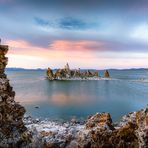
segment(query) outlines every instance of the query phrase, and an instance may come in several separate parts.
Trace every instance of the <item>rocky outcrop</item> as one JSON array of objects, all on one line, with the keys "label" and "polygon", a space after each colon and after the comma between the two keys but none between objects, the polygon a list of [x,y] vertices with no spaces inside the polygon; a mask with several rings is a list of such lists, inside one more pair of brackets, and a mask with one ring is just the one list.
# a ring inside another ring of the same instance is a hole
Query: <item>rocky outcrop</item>
[{"label": "rocky outcrop", "polygon": [[138,139],[138,141],[139,147],[144,148],[146,148],[148,144],[148,108],[144,108],[146,109],[143,109],[139,111],[131,113],[130,113],[127,115],[123,116],[121,123],[120,121],[120,126],[126,126],[126,124],[128,124],[130,122],[137,126],[137,130],[135,132]]},{"label": "rocky outcrop", "polygon": [[4,45],[0,45],[0,147],[17,147],[22,146],[22,145],[27,143],[29,139],[28,138],[27,134],[26,129],[22,120],[24,115],[25,111],[24,107],[14,101],[14,99],[15,93],[10,85],[6,75],[4,72],[8,61],[8,58],[6,57],[5,56],[8,50],[8,46]]},{"label": "rocky outcrop", "polygon": [[104,77],[107,78],[111,77],[110,76],[109,71],[107,69],[104,73]]},{"label": "rocky outcrop", "polygon": [[35,135],[35,139],[39,139],[37,140],[41,142],[39,145],[43,145],[48,148],[56,147],[59,148],[94,148],[147,148],[148,142],[148,124],[147,126],[148,118],[148,109],[146,108],[141,110],[137,112],[129,113],[128,115],[124,116],[120,123],[116,124],[113,124],[111,117],[109,113],[97,113],[94,115],[89,117],[84,124],[74,123],[62,123],[64,124],[48,121],[44,121],[38,122],[29,120],[29,122],[26,121],[27,126],[30,131]]},{"label": "rocky outcrop", "polygon": [[[136,132],[137,128],[136,124],[129,122],[125,125],[119,128],[117,128],[114,126],[113,126],[109,115],[103,113],[101,116],[96,115],[92,117],[98,119],[98,125],[97,123],[95,127],[92,127],[88,134],[89,138],[90,136],[90,141],[89,143],[90,147],[101,148],[107,147],[116,148],[120,148],[124,147],[129,148],[139,148],[138,139],[137,135],[136,137]],[[93,121],[94,123],[94,119],[87,122],[90,122],[92,124]],[[100,121],[102,120],[103,122]],[[90,123],[86,123],[88,124]],[[95,122],[96,124],[96,121]],[[87,129],[87,126],[86,127]]]},{"label": "rocky outcrop", "polygon": [[66,64],[64,70],[65,68],[66,73],[70,75],[71,71],[70,70],[69,64],[68,63]]},{"label": "rocky outcrop", "polygon": [[112,121],[111,117],[109,113],[97,113],[93,116],[90,116],[87,121],[86,124],[86,128],[89,129],[94,128],[92,127],[97,127],[97,126],[101,127],[105,125],[109,127],[107,128],[114,129],[113,124],[112,126]]},{"label": "rocky outcrop", "polygon": [[90,143],[89,143],[91,147],[96,147],[100,148],[107,147],[113,147],[119,148],[123,147],[130,148],[146,148],[148,145],[148,108],[144,109],[143,109],[137,112],[129,113],[128,115],[124,116],[122,120],[119,124],[119,126],[112,125],[111,118],[109,114],[107,113],[98,114],[98,113],[87,120],[86,127],[87,129],[88,127],[88,125],[94,125],[96,126],[89,126],[89,128],[91,127],[92,129],[88,134],[90,138]]},{"label": "rocky outcrop", "polygon": [[137,135],[139,139],[139,143],[140,147],[143,147],[148,146],[148,108],[146,109],[141,110],[143,111],[138,111],[136,114],[136,123],[138,127],[137,134]]},{"label": "rocky outcrop", "polygon": [[60,80],[71,79],[76,78],[85,79],[94,77],[98,78],[99,76],[97,71],[95,71],[93,72],[89,70],[85,71],[80,71],[80,69],[76,70],[70,70],[69,64],[67,63],[63,69],[59,69],[53,74],[52,70],[49,68],[47,70],[47,76],[49,79],[50,80]]},{"label": "rocky outcrop", "polygon": [[50,80],[53,80],[54,79],[54,75],[52,70],[49,68],[47,70],[47,75]]}]

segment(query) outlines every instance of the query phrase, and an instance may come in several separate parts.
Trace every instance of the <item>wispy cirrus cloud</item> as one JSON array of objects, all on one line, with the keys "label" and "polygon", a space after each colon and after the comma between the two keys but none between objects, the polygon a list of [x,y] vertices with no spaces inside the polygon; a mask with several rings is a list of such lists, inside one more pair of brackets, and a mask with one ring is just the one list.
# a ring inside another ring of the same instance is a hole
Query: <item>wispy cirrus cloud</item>
[{"label": "wispy cirrus cloud", "polygon": [[84,21],[83,20],[70,17],[66,17],[61,19],[60,19],[59,23],[59,27],[63,29],[67,29],[74,30],[72,29],[77,30],[81,30],[90,29],[95,28],[93,27],[97,24],[93,23],[90,23],[92,22],[87,23]]},{"label": "wispy cirrus cloud", "polygon": [[90,22],[85,22],[84,20],[76,18],[70,17],[66,17],[53,20],[50,21],[46,19],[38,18],[40,17],[35,17],[34,19],[36,24],[43,27],[50,28],[59,29],[74,30],[80,30],[95,29],[93,28],[99,24],[92,22],[94,23]]},{"label": "wispy cirrus cloud", "polygon": [[44,26],[49,26],[50,25],[49,21],[38,17],[35,17],[34,19],[37,24],[37,25]]}]

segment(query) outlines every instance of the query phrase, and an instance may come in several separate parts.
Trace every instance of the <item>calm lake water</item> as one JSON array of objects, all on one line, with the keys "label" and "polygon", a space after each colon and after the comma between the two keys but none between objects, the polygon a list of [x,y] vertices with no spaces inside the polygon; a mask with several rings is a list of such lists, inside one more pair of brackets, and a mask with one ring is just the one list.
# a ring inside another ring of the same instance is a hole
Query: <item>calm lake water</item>
[{"label": "calm lake water", "polygon": [[[39,70],[38,71],[32,70],[23,70],[19,71],[15,70],[7,70],[6,72],[10,81],[11,85],[13,86],[16,93],[16,101],[17,101],[24,105],[27,111],[26,114],[34,117],[45,118],[49,118],[53,120],[69,120],[75,117],[81,119],[85,119],[88,115],[93,114],[97,112],[108,112],[111,114],[114,121],[118,121],[123,115],[129,112],[135,111],[142,108],[147,107],[148,101],[148,70],[110,70],[110,74],[113,79],[111,80],[87,81],[50,81],[45,78],[45,71]],[[103,75],[103,71],[100,71],[100,75]],[[35,108],[37,105],[39,108]]]}]

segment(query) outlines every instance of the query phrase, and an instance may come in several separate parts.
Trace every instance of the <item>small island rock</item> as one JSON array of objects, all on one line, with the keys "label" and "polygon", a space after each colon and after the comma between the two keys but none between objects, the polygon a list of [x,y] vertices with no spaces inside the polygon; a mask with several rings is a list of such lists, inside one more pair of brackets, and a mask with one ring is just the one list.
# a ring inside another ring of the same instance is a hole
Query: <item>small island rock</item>
[{"label": "small island rock", "polygon": [[63,67],[65,68],[59,69],[54,73],[53,72],[50,68],[48,68],[46,74],[47,74],[47,78],[49,78],[49,80],[66,80],[78,78],[78,79],[82,79],[93,78],[93,77],[97,78],[99,77],[98,72],[99,71],[91,71],[89,70],[85,71],[87,70],[83,71],[85,70],[81,71],[80,69],[76,70],[71,70],[68,63]]},{"label": "small island rock", "polygon": [[53,80],[54,76],[53,72],[49,67],[47,70],[47,75],[50,80]]},{"label": "small island rock", "polygon": [[107,69],[104,74],[105,79],[106,78],[109,78],[110,76],[109,71]]}]

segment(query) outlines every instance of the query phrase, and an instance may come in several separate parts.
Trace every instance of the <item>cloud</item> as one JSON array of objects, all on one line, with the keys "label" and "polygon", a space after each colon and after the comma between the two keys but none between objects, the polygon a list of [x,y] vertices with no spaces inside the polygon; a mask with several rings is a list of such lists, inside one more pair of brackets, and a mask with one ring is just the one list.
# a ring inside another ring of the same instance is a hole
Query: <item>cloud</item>
[{"label": "cloud", "polygon": [[121,52],[115,52],[119,49],[115,47],[117,46],[113,46],[111,47],[108,42],[82,41],[71,41],[61,40],[55,41],[47,48],[41,48],[33,45],[26,41],[22,40],[9,40],[5,43],[10,46],[10,50],[9,51],[8,56],[10,59],[8,67],[16,67],[35,68],[42,67],[46,68],[50,66],[50,67],[54,68],[57,67],[57,68],[61,67],[67,62],[69,62],[73,69],[74,68],[78,68],[78,66],[82,67],[83,68],[109,68],[134,67],[146,67],[147,61],[148,61],[147,57],[148,53],[144,52],[139,52],[141,53],[135,52],[128,51],[130,52],[128,53],[122,49]]},{"label": "cloud", "polygon": [[92,28],[93,24],[88,24],[85,22],[79,19],[74,18],[70,17],[64,17],[66,18],[62,18],[59,23],[59,27],[63,29],[67,29],[74,30],[72,29],[76,30],[87,29]]},{"label": "cloud", "polygon": [[38,17],[36,17],[34,18],[36,23],[41,26],[49,26],[49,21],[42,19]]},{"label": "cloud", "polygon": [[[140,0],[114,0],[110,1],[106,0],[52,0],[45,0],[44,2],[40,0],[6,0],[5,3],[1,3],[0,8],[0,15],[1,21],[0,26],[1,30],[1,34],[2,39],[9,40],[22,40],[27,42],[32,45],[32,46],[50,50],[48,47],[52,45],[52,46],[57,47],[58,42],[64,42],[66,49],[73,50],[102,51],[114,51],[118,52],[123,51],[143,51],[147,52],[148,48],[147,39],[148,39],[147,34],[147,25],[143,25],[143,22],[148,25],[147,15],[146,11],[148,11],[148,1],[144,0],[138,1]],[[58,46],[59,49],[63,48]],[[0,1],[0,2],[4,2],[4,0]]]},{"label": "cloud", "polygon": [[96,41],[86,40],[81,40],[77,41],[73,40],[56,40],[51,43],[49,47],[50,50],[57,50],[78,51],[92,51],[107,52],[105,51],[112,52],[125,52],[136,51],[142,52],[140,51],[148,52],[148,46],[147,44],[133,43],[126,43],[110,41],[100,40]]},{"label": "cloud", "polygon": [[121,42],[134,42],[135,39],[136,44],[138,42],[136,38],[132,38],[131,40],[130,32],[136,25],[143,21],[148,23],[147,18],[147,13],[145,13],[146,9],[142,12],[142,8],[148,6],[148,1],[142,0],[143,1],[133,0],[114,0],[110,1],[104,0],[59,0],[46,0],[43,2],[40,0],[6,0],[5,5],[4,3],[0,5],[0,15],[1,21],[0,25],[1,31],[1,37],[8,39],[17,39],[26,40],[32,44],[42,47],[48,47],[48,42],[52,42],[55,40],[60,40],[64,39],[68,40],[91,40],[89,41],[104,40],[114,42],[118,41]]},{"label": "cloud", "polygon": [[133,30],[132,30],[130,35],[131,37],[132,38],[142,42],[146,42],[147,44],[148,40],[148,24],[144,23],[142,24],[141,24],[133,28]]},{"label": "cloud", "polygon": [[104,0],[43,0],[45,1],[37,0],[0,0],[3,1],[9,1],[13,2],[10,4],[20,4],[28,6],[40,8],[42,9],[56,7],[58,8],[61,7],[61,9],[68,8],[66,9],[74,10],[71,8],[74,8],[76,10],[82,8],[90,8],[90,10],[100,8],[113,8],[111,9],[120,8],[118,9],[125,8],[123,9],[128,8],[135,6],[133,7],[145,7],[147,3],[148,4],[147,0],[128,0],[110,0],[112,1]]},{"label": "cloud", "polygon": [[126,52],[145,52],[147,55],[148,51],[148,46],[147,44],[133,43],[126,43],[114,42],[102,40],[95,41],[87,40],[53,40],[53,41],[49,43],[47,47],[40,47],[29,42],[24,40],[8,40],[4,43],[7,44],[12,48],[16,50],[13,50],[13,53],[20,54],[30,54],[38,56],[39,56],[41,52],[45,57],[51,56],[48,53],[48,51],[52,51],[54,53],[59,52],[59,53],[64,51],[65,52],[87,52],[109,52],[119,53]]},{"label": "cloud", "polygon": [[13,0],[0,0],[1,5],[2,4],[6,3],[6,4],[12,1]]},{"label": "cloud", "polygon": [[89,23],[86,22],[81,19],[70,17],[65,17],[57,19],[54,20],[54,19],[50,21],[46,19],[38,18],[40,17],[35,17],[34,19],[37,25],[41,26],[42,27],[46,27],[47,29],[51,29],[51,28],[55,29],[59,29],[74,30],[79,30],[94,29],[95,27],[96,25],[97,27],[97,23],[93,23],[89,22]]}]

